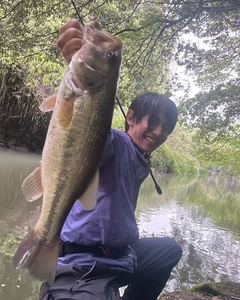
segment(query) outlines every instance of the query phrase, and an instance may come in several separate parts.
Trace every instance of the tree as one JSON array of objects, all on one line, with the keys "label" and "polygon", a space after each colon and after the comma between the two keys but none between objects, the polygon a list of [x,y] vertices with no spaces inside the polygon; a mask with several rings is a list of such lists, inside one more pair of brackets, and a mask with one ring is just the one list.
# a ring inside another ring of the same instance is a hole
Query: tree
[{"label": "tree", "polygon": [[239,72],[240,68],[239,57],[240,48],[239,37],[240,21],[239,23],[240,9],[240,1],[209,1],[211,8],[203,7],[204,12],[200,21],[203,25],[199,27],[193,23],[190,26],[190,32],[194,33],[197,38],[187,42],[181,39],[175,56],[179,64],[185,66],[188,75],[194,78],[201,91],[191,98],[186,96],[182,101],[180,105],[181,116],[184,123],[195,127],[199,130],[195,138],[196,144],[196,150],[201,161],[213,165],[228,167],[232,166],[231,172],[240,173],[240,167],[239,158],[240,152],[239,143],[235,143],[239,139],[240,117],[240,100],[239,96],[240,92],[240,84]]},{"label": "tree", "polygon": [[69,10],[69,4],[64,1],[35,1],[25,0],[13,1],[4,0],[0,2],[0,19],[1,25],[0,29],[1,37],[0,43],[1,59],[1,64],[16,70],[25,68],[30,65],[30,72],[26,84],[33,85],[39,77],[39,74],[44,74],[45,82],[50,83],[55,86],[63,72],[63,68],[64,62],[60,55],[56,46],[56,42],[58,34],[58,29],[63,22],[70,18],[64,14]]},{"label": "tree", "polygon": [[[205,137],[218,138],[223,137],[223,130],[230,132],[231,138],[237,136],[237,129],[239,125],[239,48],[239,22],[240,2],[236,0],[161,0],[153,1],[149,0],[98,1],[92,0],[84,2],[79,0],[74,1],[84,23],[88,21],[90,15],[94,15],[100,22],[103,28],[119,36],[124,41],[124,56],[120,84],[118,91],[122,103],[128,103],[135,95],[147,90],[153,90],[170,96],[180,89],[185,90],[184,98],[179,98],[182,121],[201,129],[201,138]],[[0,43],[2,63],[13,68],[20,65],[30,64],[28,80],[32,85],[43,74],[44,82],[57,86],[66,66],[56,46],[57,33],[59,26],[77,14],[71,2],[58,0],[50,1],[33,1],[27,0],[11,1],[3,0],[0,4],[1,39]],[[194,80],[202,91],[192,99],[188,97],[189,85],[185,88],[176,76],[171,76],[171,69],[174,59],[179,65],[184,66],[189,77],[189,84]],[[189,35],[191,40],[187,41]]]},{"label": "tree", "polygon": [[[240,5],[238,1],[208,0],[167,0],[149,1],[143,0],[105,1],[89,1],[85,2],[74,0],[83,22],[87,22],[91,14],[97,17],[101,23],[103,28],[120,36],[124,43],[124,57],[121,80],[120,91],[123,95],[128,94],[124,89],[129,87],[138,90],[153,89],[165,93],[170,81],[169,72],[170,67],[169,63],[173,57],[174,47],[177,46],[178,50],[175,56],[179,63],[185,64],[188,70],[199,69],[198,59],[202,52],[195,53],[189,44],[184,44],[181,37],[183,34],[191,32],[201,38],[210,36],[217,37],[220,44],[219,33],[226,31],[231,32],[236,31],[238,25],[237,18]],[[55,74],[50,77],[53,84],[60,72],[62,74],[64,63],[56,46],[57,30],[66,20],[76,15],[73,5],[69,2],[57,0],[49,2],[43,1],[5,1],[0,2],[0,9],[2,26],[1,31],[3,38],[0,43],[2,54],[2,61],[12,64],[18,61],[31,62],[36,73],[42,71],[45,75]],[[178,59],[183,51],[186,57],[185,61]]]},{"label": "tree", "polygon": [[233,123],[239,121],[240,106],[239,93],[240,89],[239,85],[240,81],[239,74],[240,67],[239,58],[240,47],[239,38],[239,34],[240,24],[239,20],[240,12],[240,1],[212,1],[210,3],[216,6],[211,8],[206,20],[209,24],[203,23],[200,29],[191,26],[191,31],[200,39],[201,43],[196,43],[196,41],[188,42],[181,41],[178,46],[176,57],[179,64],[184,65],[189,75],[195,78],[197,83],[201,90],[194,98],[184,100],[181,105],[183,116],[193,119],[191,124],[203,129],[208,132],[219,130]]},{"label": "tree", "polygon": [[[156,90],[165,92],[166,88],[167,80],[169,80],[169,69],[168,64],[172,54],[173,44],[165,41],[158,38],[158,33],[161,20],[160,15],[163,18],[165,8],[162,3],[155,4],[154,2],[150,3],[132,0],[122,1],[106,1],[89,1],[85,3],[81,1],[75,1],[77,8],[84,23],[88,22],[90,16],[93,15],[100,21],[103,29],[119,35],[122,39],[124,43],[124,55],[119,92],[124,102],[129,102],[132,98],[137,93],[136,89],[141,92],[147,89]],[[1,31],[3,38],[0,42],[2,58],[3,63],[12,67],[16,65],[30,63],[31,67],[30,78],[32,84],[39,74],[44,74],[44,82],[49,83],[56,86],[63,74],[65,63],[60,54],[59,50],[56,46],[57,34],[59,27],[68,20],[76,15],[73,5],[69,2],[56,0],[48,2],[43,0],[41,1],[12,1],[10,2],[5,0],[0,3],[0,20],[3,24]]]}]

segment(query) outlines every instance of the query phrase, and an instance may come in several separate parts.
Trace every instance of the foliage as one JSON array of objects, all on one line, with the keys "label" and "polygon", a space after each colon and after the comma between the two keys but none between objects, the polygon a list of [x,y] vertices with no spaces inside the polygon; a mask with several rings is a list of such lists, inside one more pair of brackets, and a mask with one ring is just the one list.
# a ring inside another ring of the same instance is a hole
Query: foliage
[{"label": "foliage", "polygon": [[194,146],[195,152],[200,162],[207,167],[211,167],[222,168],[223,172],[231,174],[240,175],[240,166],[239,162],[240,152],[240,142],[239,138],[240,134],[240,127],[235,124],[235,128],[227,133],[223,132],[220,136],[220,134],[214,134],[207,136],[200,131],[197,132],[194,138]]},{"label": "foliage", "polygon": [[151,161],[154,168],[155,169],[160,172],[168,173],[183,174],[197,174],[198,172],[198,168],[195,161],[189,159],[189,153],[185,153],[181,155],[180,153],[174,151],[167,146],[168,145],[164,145],[154,151]]},{"label": "foliage", "polygon": [[0,80],[1,84],[0,89],[0,119],[1,121],[0,130],[3,134],[2,142],[7,145],[10,139],[14,138],[15,142],[12,143],[19,145],[25,145],[29,150],[34,151],[42,149],[44,143],[50,116],[50,114],[42,114],[38,107],[44,95],[48,93],[51,88],[42,85],[40,79],[37,87],[30,87],[26,86],[25,81],[28,72],[28,68],[17,70],[0,64],[2,67],[0,73]]},{"label": "foliage", "polygon": [[[185,33],[192,37],[190,41],[186,39],[188,35],[185,35],[180,39],[175,56],[178,64],[184,66],[187,74],[193,78],[201,91],[191,98],[185,97],[180,104],[180,110],[183,123],[200,129],[195,137],[196,147],[196,152],[199,156],[200,161],[212,165],[224,166],[234,173],[240,174],[239,145],[236,141],[239,139],[240,89],[239,85],[240,81],[239,74],[240,67],[239,60],[240,45],[239,40],[239,30],[240,26],[239,19],[240,1],[199,1],[200,6],[203,11],[199,19],[189,25],[189,29]],[[196,25],[201,22],[202,26]]]},{"label": "foliage", "polygon": [[[175,58],[178,64],[184,66],[189,77],[196,79],[198,86],[200,86],[202,92],[206,92],[204,96],[208,96],[208,92],[220,92],[224,90],[224,86],[237,86],[239,83],[239,62],[238,58],[239,46],[239,13],[240,5],[239,1],[229,1],[218,0],[214,1],[193,1],[189,2],[188,13],[192,14],[193,19],[182,32],[175,55]],[[211,99],[207,99],[205,107],[212,105],[216,107],[216,98],[211,105]],[[200,106],[199,116],[205,110],[203,102]],[[224,94],[219,98],[223,102]],[[178,1],[181,6],[185,1]],[[193,9],[189,9],[190,5]],[[190,116],[194,115],[190,112]]]},{"label": "foliage", "polygon": [[174,173],[181,174],[195,174],[199,172],[201,167],[198,162],[198,159],[194,150],[195,142],[193,139],[194,133],[192,130],[185,126],[177,124],[177,125],[173,133],[169,137],[166,143],[166,145],[169,149],[171,156],[173,160],[172,169]]},{"label": "foliage", "polygon": [[[212,144],[218,146],[231,138],[237,140],[238,136],[236,129],[239,124],[240,103],[239,98],[239,18],[240,2],[235,0],[177,0],[152,1],[138,0],[108,1],[104,0],[98,1],[93,0],[85,2],[75,0],[77,8],[84,23],[88,21],[90,15],[94,15],[100,22],[103,28],[119,36],[124,41],[124,57],[118,94],[123,105],[128,105],[135,95],[147,90],[156,91],[170,96],[175,93],[185,88],[178,75],[170,74],[174,57],[177,64],[185,68],[190,79],[184,92],[184,98],[179,97],[182,122],[200,129],[201,140],[196,142],[206,145],[210,139]],[[24,85],[33,86],[39,89],[43,88],[42,84],[50,84],[56,88],[66,68],[65,64],[56,45],[59,27],[72,17],[76,16],[76,12],[70,1],[55,0],[51,1],[23,1],[3,0],[0,4],[0,32],[1,36],[0,45],[2,70],[6,72],[10,71],[19,77],[28,70]],[[193,98],[188,98],[188,92],[193,79],[202,91]],[[7,87],[8,93],[13,92],[16,97],[22,97],[20,89],[9,89],[1,76],[2,86]],[[232,153],[238,154],[238,145],[231,146],[225,148],[227,154]],[[216,149],[211,148],[208,157],[212,162],[216,157],[210,157],[210,153],[217,153]],[[6,105],[13,96],[8,95],[2,104]],[[197,153],[204,153],[205,149],[199,147]],[[224,135],[223,130],[229,131]],[[11,119],[17,117],[9,115]]]},{"label": "foliage", "polygon": [[173,167],[174,173],[181,174],[198,174],[199,172],[198,166],[196,165],[196,161],[194,161],[188,158],[187,154],[185,152],[185,156],[182,155],[176,152],[174,152],[174,162]]},{"label": "foliage", "polygon": [[157,171],[165,173],[172,173],[173,171],[173,164],[174,162],[171,151],[169,149],[166,145],[164,145],[155,150],[152,157],[151,162],[152,165]]},{"label": "foliage", "polygon": [[59,77],[59,73],[64,63],[56,46],[56,41],[58,33],[58,29],[62,23],[68,19],[65,13],[69,6],[68,3],[61,1],[18,1],[10,0],[12,1],[3,0],[0,4],[1,39],[0,43],[1,55],[1,62],[13,69],[26,66],[30,63],[30,76],[28,76],[29,81],[34,85],[40,74],[44,74],[45,83],[51,82],[54,86]]},{"label": "foliage", "polygon": [[122,112],[121,111],[119,107],[117,107],[114,109],[114,113],[112,123],[112,127],[115,128],[116,128],[120,130],[125,131],[125,119]]},{"label": "foliage", "polygon": [[[172,44],[166,45],[166,42],[158,38],[159,25],[159,21],[155,21],[156,15],[163,16],[164,6],[152,4],[150,7],[137,1],[91,1],[85,3],[79,1],[75,1],[77,7],[84,22],[89,21],[89,16],[94,15],[100,22],[105,30],[118,34],[122,39],[124,43],[124,57],[119,95],[125,102],[130,100],[139,92],[149,89],[161,91],[164,86],[164,81],[168,76],[169,72],[168,67],[168,63],[171,55]],[[20,1],[16,4],[15,1],[3,1],[0,5],[0,20],[2,25],[0,31],[3,38],[0,43],[2,54],[2,62],[13,67],[17,64],[23,64],[30,63],[31,68],[30,77],[32,84],[39,74],[44,74],[44,82],[47,83],[51,82],[55,87],[62,75],[64,63],[56,46],[58,28],[76,14],[73,5],[65,1],[56,1],[47,2],[43,0],[41,1]],[[159,81],[163,73],[162,86],[159,89]],[[160,55],[163,49],[165,46],[165,55]],[[161,72],[156,72],[154,68],[158,68]],[[152,9],[156,6],[153,14]]]}]

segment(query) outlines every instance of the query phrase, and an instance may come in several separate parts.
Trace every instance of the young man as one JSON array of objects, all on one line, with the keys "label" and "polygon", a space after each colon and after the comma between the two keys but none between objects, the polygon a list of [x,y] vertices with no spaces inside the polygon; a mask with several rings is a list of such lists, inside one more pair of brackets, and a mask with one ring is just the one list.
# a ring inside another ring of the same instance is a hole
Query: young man
[{"label": "young man", "polygon": [[[44,300],[77,299],[81,300],[110,299],[115,300],[120,299],[118,291],[119,286],[128,285],[121,299],[150,300],[156,300],[164,287],[170,275],[172,268],[178,263],[182,252],[180,246],[171,238],[139,238],[138,230],[134,213],[140,186],[149,173],[149,167],[146,156],[152,152],[166,141],[168,136],[174,129],[177,119],[177,110],[175,104],[167,97],[153,93],[144,93],[133,100],[126,115],[126,133],[112,128],[101,159],[100,172],[97,207],[91,211],[85,211],[77,200],[70,212],[62,230],[60,250],[58,265],[55,281],[51,286],[46,283],[42,284],[40,299]],[[69,63],[73,54],[81,47],[81,28],[77,20],[71,20],[60,29],[59,46],[65,59]]]}]

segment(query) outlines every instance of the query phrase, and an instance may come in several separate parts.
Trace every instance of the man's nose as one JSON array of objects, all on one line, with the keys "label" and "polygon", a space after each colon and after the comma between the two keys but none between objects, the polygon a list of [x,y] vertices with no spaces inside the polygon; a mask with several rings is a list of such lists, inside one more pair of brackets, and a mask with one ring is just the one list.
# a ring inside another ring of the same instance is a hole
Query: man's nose
[{"label": "man's nose", "polygon": [[162,131],[162,126],[160,125],[156,126],[155,126],[152,131],[155,135],[161,135]]}]

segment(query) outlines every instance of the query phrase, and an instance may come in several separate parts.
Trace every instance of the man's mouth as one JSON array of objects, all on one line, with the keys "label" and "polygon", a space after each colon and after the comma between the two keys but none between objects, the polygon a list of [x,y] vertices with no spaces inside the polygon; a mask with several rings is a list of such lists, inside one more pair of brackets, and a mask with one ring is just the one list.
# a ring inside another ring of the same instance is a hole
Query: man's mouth
[{"label": "man's mouth", "polygon": [[152,144],[153,144],[157,143],[156,139],[155,139],[150,136],[144,136],[144,138]]}]

